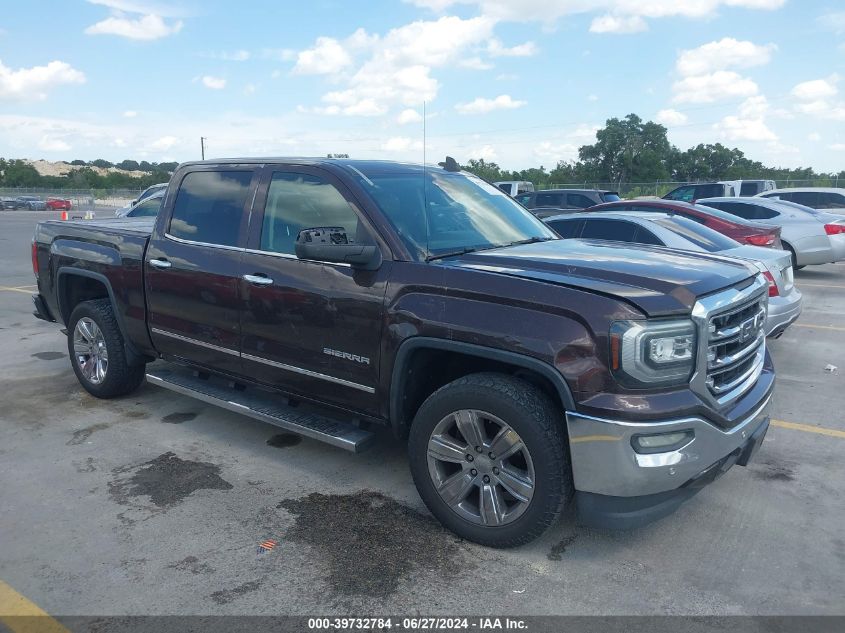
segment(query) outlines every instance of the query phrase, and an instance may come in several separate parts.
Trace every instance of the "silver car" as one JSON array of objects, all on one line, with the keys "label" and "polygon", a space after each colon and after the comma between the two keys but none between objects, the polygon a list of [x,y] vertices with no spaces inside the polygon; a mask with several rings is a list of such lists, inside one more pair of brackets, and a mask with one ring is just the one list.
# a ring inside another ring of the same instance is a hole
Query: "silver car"
[{"label": "silver car", "polygon": [[724,198],[701,199],[698,203],[721,210],[749,221],[780,226],[782,230],[781,239],[784,247],[792,253],[794,268],[800,268],[807,265],[824,264],[845,260],[845,216],[819,211],[790,202],[759,197],[747,198]]},{"label": "silver car", "polygon": [[694,221],[671,213],[648,211],[626,211],[622,213],[597,211],[584,214],[571,215],[567,214],[546,218],[545,222],[564,238],[597,239],[638,243],[681,250],[704,252],[746,260],[756,265],[769,282],[769,306],[766,327],[767,336],[778,337],[799,317],[802,307],[802,295],[794,284],[791,257],[789,252],[779,249],[743,245],[728,237]]},{"label": "silver car", "polygon": [[146,199],[157,194],[163,194],[166,190],[168,186],[168,183],[160,183],[151,186],[146,189],[136,198],[124,207],[118,209],[114,212],[116,217],[125,217],[138,205]]}]

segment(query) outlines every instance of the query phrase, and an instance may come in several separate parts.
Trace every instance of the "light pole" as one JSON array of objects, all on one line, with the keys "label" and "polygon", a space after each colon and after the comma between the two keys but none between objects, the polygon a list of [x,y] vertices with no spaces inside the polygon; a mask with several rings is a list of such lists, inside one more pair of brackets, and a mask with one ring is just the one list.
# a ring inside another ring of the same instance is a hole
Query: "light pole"
[{"label": "light pole", "polygon": [[200,138],[201,144],[201,154],[202,160],[205,160],[205,152],[204,141],[207,140],[207,137],[202,137]]}]

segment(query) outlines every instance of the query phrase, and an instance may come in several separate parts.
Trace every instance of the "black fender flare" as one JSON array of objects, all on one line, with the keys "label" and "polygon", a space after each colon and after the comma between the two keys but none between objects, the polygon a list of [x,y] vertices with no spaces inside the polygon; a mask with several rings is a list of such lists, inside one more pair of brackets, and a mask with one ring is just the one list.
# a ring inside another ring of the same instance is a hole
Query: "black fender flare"
[{"label": "black fender flare", "polygon": [[127,336],[123,316],[118,309],[118,304],[111,283],[105,275],[95,272],[75,267],[66,266],[58,269],[56,277],[56,296],[59,313],[66,325],[71,312],[64,304],[64,278],[70,275],[89,278],[101,283],[105,287],[124,341],[124,346],[127,362],[131,365],[140,364],[146,362],[145,356],[138,351]]},{"label": "black fender flare", "polygon": [[389,400],[389,413],[391,426],[397,431],[404,422],[401,415],[402,397],[405,387],[405,369],[412,353],[421,349],[431,349],[455,352],[475,357],[488,359],[522,368],[536,373],[549,380],[555,389],[565,410],[575,411],[575,401],[571,391],[563,376],[551,365],[537,358],[514,352],[458,341],[418,336],[407,339],[400,344],[396,354],[391,378]]}]

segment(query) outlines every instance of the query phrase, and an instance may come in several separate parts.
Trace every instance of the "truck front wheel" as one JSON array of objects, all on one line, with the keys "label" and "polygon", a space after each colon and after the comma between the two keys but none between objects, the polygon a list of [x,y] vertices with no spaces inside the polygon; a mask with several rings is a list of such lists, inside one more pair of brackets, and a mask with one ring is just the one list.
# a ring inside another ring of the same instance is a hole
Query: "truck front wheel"
[{"label": "truck front wheel", "polygon": [[409,436],[409,460],[416,487],[430,511],[448,528],[463,538],[491,547],[510,547],[529,542],[544,532],[555,520],[572,495],[572,481],[562,412],[545,393],[530,383],[504,374],[480,373],[465,376],[439,389],[426,400],[416,414]]},{"label": "truck front wheel", "polygon": [[68,322],[68,349],[73,369],[79,381],[86,390],[94,396],[100,398],[111,398],[127,394],[135,390],[144,379],[145,369],[144,364],[131,366],[127,362],[123,338],[110,302],[107,298],[80,302],[74,309]]}]

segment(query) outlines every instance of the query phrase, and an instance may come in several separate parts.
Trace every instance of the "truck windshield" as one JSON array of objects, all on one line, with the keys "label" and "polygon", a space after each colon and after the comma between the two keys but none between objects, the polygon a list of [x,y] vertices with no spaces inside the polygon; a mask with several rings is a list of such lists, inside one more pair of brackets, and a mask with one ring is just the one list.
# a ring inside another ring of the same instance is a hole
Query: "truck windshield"
[{"label": "truck windshield", "polygon": [[419,260],[428,260],[451,255],[527,242],[557,239],[557,235],[502,191],[478,178],[462,173],[450,173],[435,169],[425,173],[376,174],[362,180],[362,184],[369,192],[409,249]]}]

